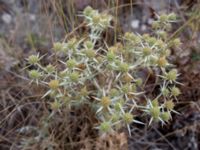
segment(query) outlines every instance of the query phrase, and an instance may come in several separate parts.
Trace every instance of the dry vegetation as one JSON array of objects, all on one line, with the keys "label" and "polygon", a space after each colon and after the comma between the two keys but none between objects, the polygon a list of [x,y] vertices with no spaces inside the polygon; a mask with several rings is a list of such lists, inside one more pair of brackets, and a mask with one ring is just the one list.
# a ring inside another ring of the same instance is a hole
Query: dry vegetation
[{"label": "dry vegetation", "polygon": [[[181,94],[178,99],[175,110],[181,113],[181,115],[173,114],[173,118],[168,125],[162,126],[156,123],[150,126],[146,125],[131,124],[132,132],[130,137],[126,128],[122,128],[116,133],[101,136],[93,127],[99,123],[94,111],[86,105],[55,113],[53,118],[49,117],[50,110],[48,100],[40,98],[46,93],[46,88],[35,84],[29,84],[30,80],[27,76],[26,70],[24,69],[27,64],[26,58],[32,54],[51,54],[50,49],[55,41],[63,41],[80,34],[88,33],[81,17],[77,16],[88,4],[102,11],[106,11],[114,16],[113,26],[117,28],[114,31],[110,29],[105,33],[103,33],[104,38],[108,43],[113,44],[118,40],[117,37],[126,31],[141,32],[152,32],[149,24],[146,24],[147,31],[133,29],[125,25],[133,12],[137,15],[142,16],[148,16],[148,18],[155,19],[155,14],[158,10],[145,1],[127,0],[122,1],[116,0],[101,1],[95,0],[50,0],[48,1],[40,0],[32,4],[28,1],[24,0],[20,0],[19,3],[10,5],[5,1],[0,2],[0,15],[7,13],[12,15],[13,19],[9,25],[1,21],[0,50],[0,78],[1,82],[0,87],[0,149],[5,150],[9,149],[14,150],[41,150],[67,150],[74,150],[78,149],[87,150],[110,150],[117,149],[122,150],[131,149],[187,149],[198,150],[200,146],[200,87],[200,50],[200,34],[199,20],[200,16],[200,4],[199,0],[195,0],[175,1],[171,6],[168,5],[160,11],[175,12],[179,17],[179,22],[173,26],[173,32],[170,33],[170,38],[181,37],[182,45],[180,49],[174,48],[169,59],[176,67],[181,74],[179,81],[185,85],[180,86]],[[157,94],[157,86],[151,85],[155,80],[155,76],[149,76],[148,81],[150,86],[149,91],[154,87],[152,94]],[[48,64],[48,57],[42,64]],[[147,117],[143,121],[148,122]],[[16,9],[21,10],[16,13]]]}]

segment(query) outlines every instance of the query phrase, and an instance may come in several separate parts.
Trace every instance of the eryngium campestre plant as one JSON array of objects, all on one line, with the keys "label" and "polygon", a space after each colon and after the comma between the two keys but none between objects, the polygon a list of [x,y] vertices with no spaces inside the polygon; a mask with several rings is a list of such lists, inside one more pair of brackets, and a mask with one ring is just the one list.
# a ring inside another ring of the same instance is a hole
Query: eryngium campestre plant
[{"label": "eryngium campestre plant", "polygon": [[[43,66],[40,62],[42,58],[38,54],[30,56],[27,60],[30,65],[34,66],[35,70],[29,70],[29,75],[32,80],[41,85],[46,85],[48,90],[44,94],[43,98],[50,97],[52,101],[49,101],[52,112],[50,116],[56,112],[66,108],[70,109],[72,107],[81,106],[81,104],[88,104],[96,113],[96,117],[99,121],[99,125],[93,127],[100,130],[100,133],[115,131],[124,126],[128,128],[129,133],[131,133],[129,125],[133,122],[141,124],[146,124],[150,125],[152,121],[156,122],[160,122],[164,125],[172,119],[171,113],[176,112],[174,109],[175,104],[174,101],[180,93],[180,89],[175,85],[180,83],[176,80],[179,74],[172,64],[168,60],[171,47],[177,47],[181,44],[179,39],[168,39],[168,33],[171,28],[171,23],[176,21],[176,16],[174,13],[158,16],[158,20],[153,22],[152,27],[154,31],[152,35],[146,34],[142,35],[128,32],[118,38],[121,41],[113,45],[109,45],[101,38],[101,33],[111,26],[112,17],[106,13],[100,13],[96,10],[90,7],[86,7],[81,16],[85,17],[85,22],[90,31],[87,36],[74,37],[65,42],[56,42],[53,46],[53,55],[48,57],[55,58],[56,63]],[[153,94],[147,91],[147,77],[141,76],[142,70],[148,70],[149,74],[153,74],[156,78],[155,84],[161,87]],[[145,117],[149,118],[149,122],[142,122],[134,118],[138,117],[141,121]]]}]

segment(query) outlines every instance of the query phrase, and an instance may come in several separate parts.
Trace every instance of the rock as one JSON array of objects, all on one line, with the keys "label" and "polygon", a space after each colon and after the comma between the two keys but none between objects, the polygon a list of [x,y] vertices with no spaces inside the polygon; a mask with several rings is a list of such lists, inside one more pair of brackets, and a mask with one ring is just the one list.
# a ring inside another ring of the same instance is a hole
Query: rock
[{"label": "rock", "polygon": [[8,51],[11,51],[7,49],[9,48],[7,47],[6,47],[4,43],[1,41],[0,42],[0,74],[3,75],[1,74],[5,71],[9,71],[11,67],[12,67],[18,63],[18,61],[13,57],[8,54]]},{"label": "rock", "polygon": [[1,18],[2,18],[2,19],[6,24],[10,24],[12,20],[12,18],[10,14],[6,13],[4,13]]},{"label": "rock", "polygon": [[133,20],[131,22],[131,26],[134,30],[135,29],[139,28],[140,21],[137,19]]}]

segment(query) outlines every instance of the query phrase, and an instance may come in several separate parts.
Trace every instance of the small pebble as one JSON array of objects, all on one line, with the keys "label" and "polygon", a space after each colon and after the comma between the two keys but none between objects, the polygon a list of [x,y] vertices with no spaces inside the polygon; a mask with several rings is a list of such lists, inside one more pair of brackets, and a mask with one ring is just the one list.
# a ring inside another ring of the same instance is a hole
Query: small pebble
[{"label": "small pebble", "polygon": [[141,27],[142,32],[143,31],[146,31],[147,28],[146,25],[143,24]]},{"label": "small pebble", "polygon": [[2,15],[2,19],[6,24],[10,24],[12,20],[12,18],[10,14],[6,13]]},{"label": "small pebble", "polygon": [[136,19],[131,21],[131,26],[133,29],[137,29],[139,26],[140,21]]},{"label": "small pebble", "polygon": [[147,22],[150,26],[154,20],[155,19],[149,18],[147,21]]},{"label": "small pebble", "polygon": [[36,16],[33,14],[29,14],[29,17],[31,21],[35,21],[36,20]]}]

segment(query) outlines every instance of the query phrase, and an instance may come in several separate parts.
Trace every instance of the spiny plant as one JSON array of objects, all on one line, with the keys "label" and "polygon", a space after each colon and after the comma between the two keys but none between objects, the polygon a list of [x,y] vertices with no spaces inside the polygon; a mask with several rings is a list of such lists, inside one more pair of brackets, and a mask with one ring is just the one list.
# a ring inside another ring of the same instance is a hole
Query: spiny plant
[{"label": "spiny plant", "polygon": [[[125,126],[128,128],[129,134],[131,134],[130,123],[147,124],[149,125],[153,122],[160,122],[163,126],[172,119],[172,112],[177,113],[174,109],[175,101],[181,92],[176,85],[181,84],[177,80],[179,74],[175,66],[168,61],[170,54],[170,49],[174,47],[178,47],[181,43],[178,38],[172,39],[168,39],[171,28],[171,23],[176,22],[176,16],[174,13],[159,15],[157,20],[152,23],[153,33],[141,35],[137,33],[128,32],[123,35],[119,36],[119,42],[112,45],[107,44],[102,37],[102,33],[108,28],[112,28],[111,23],[113,17],[105,12],[100,13],[89,6],[86,7],[81,15],[84,19],[89,31],[87,36],[79,35],[79,37],[74,37],[65,42],[54,42],[52,55],[48,59],[52,58],[56,62],[48,65],[42,65],[41,60],[44,58],[37,55],[32,55],[27,59],[29,64],[35,68],[34,70],[27,70],[32,82],[35,82],[39,85],[47,87],[47,91],[43,96],[48,102],[51,109],[49,116],[53,117],[55,113],[67,108],[70,109],[73,107],[81,107],[82,104],[88,104],[96,113],[96,117],[99,121],[98,125],[93,126],[102,133],[116,131]],[[147,70],[157,78],[155,84],[160,86],[159,90],[153,94],[147,91],[148,87],[145,77],[140,75],[142,70]],[[149,122],[141,122],[145,117],[149,118]]]}]

